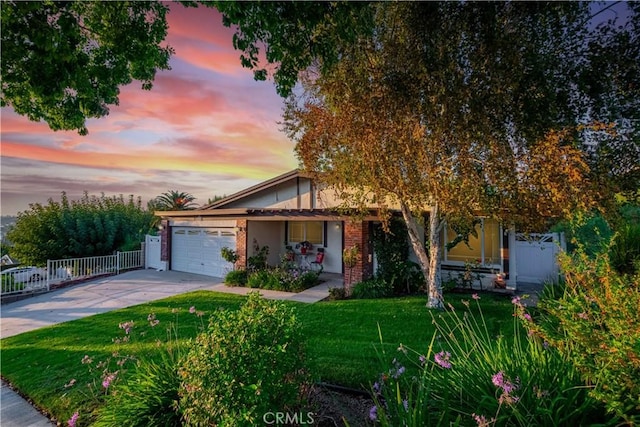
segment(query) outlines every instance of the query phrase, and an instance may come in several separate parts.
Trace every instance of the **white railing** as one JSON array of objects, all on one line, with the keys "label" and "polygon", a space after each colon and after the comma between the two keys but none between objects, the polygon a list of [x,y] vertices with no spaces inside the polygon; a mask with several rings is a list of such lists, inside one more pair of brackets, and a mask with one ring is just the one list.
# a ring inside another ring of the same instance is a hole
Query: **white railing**
[{"label": "white railing", "polygon": [[119,252],[113,255],[53,260],[47,260],[47,268],[25,267],[20,267],[11,271],[2,272],[2,295],[21,293],[29,291],[40,291],[49,290],[51,286],[62,282],[80,280],[106,275],[117,274],[127,270],[144,267],[144,249],[135,251]]}]

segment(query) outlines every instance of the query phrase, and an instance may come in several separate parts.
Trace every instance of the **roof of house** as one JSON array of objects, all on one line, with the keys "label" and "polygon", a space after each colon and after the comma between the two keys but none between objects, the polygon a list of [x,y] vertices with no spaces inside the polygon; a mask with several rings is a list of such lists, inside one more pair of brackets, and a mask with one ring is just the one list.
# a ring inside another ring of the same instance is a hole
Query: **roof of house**
[{"label": "roof of house", "polygon": [[299,169],[295,169],[250,187],[216,201],[208,205],[201,207],[200,210],[218,209],[224,206],[243,198],[276,186],[293,178],[302,177],[308,178],[310,176]]}]

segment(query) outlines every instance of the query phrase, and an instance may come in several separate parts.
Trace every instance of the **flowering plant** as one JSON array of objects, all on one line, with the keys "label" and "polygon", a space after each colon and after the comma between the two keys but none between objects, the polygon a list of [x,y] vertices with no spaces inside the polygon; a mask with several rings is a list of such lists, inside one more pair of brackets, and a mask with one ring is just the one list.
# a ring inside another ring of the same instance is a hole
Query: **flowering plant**
[{"label": "flowering plant", "polygon": [[302,241],[296,245],[296,248],[300,248],[301,250],[305,251],[309,250],[313,248],[313,245],[308,241]]}]

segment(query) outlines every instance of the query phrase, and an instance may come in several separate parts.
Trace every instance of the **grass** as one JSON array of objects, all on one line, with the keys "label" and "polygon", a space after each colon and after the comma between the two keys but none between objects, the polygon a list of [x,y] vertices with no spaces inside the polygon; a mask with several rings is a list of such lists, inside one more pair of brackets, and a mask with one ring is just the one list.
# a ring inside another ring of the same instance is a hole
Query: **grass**
[{"label": "grass", "polygon": [[[128,348],[129,354],[154,356],[159,354],[154,342],[166,339],[166,326],[171,322],[177,322],[177,337],[183,341],[195,336],[199,330],[207,325],[208,313],[222,307],[236,310],[245,298],[235,295],[205,291],[196,291],[157,301],[72,321],[1,340],[1,375],[10,383],[57,419],[64,421],[75,410],[89,412],[99,404],[88,391],[87,384],[95,380],[100,391],[100,378],[90,373],[81,360],[87,354],[96,361],[109,359],[114,352],[123,350],[111,340],[124,334],[117,326],[123,322],[133,320],[138,326],[134,331],[137,343]],[[333,301],[313,304],[287,302],[295,306],[306,338],[308,367],[314,380],[367,390],[382,369],[379,356],[382,345],[391,355],[401,343],[417,350],[425,349],[433,335],[434,331],[432,312],[425,308],[425,297],[416,296],[390,299]],[[485,318],[492,333],[510,336],[513,325],[512,316],[513,309],[509,299],[502,296],[484,295],[481,301]],[[448,301],[458,310],[465,309],[460,302],[461,295],[450,295]],[[148,326],[147,315],[154,312],[160,324],[153,329]],[[204,312],[202,318],[188,312],[191,305]],[[65,388],[71,379],[76,379],[76,386]],[[179,310],[177,315],[171,312],[175,309]],[[379,330],[383,338],[381,344]],[[437,317],[442,313],[433,313]]]}]

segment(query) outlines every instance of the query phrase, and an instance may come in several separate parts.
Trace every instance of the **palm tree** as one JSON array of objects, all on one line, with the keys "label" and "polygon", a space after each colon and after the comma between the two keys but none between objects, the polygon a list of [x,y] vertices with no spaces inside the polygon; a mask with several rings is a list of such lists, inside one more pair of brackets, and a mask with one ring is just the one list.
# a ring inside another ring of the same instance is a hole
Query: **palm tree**
[{"label": "palm tree", "polygon": [[159,195],[155,198],[152,203],[155,210],[163,211],[186,210],[194,209],[198,206],[194,203],[195,197],[189,193],[172,190]]}]

